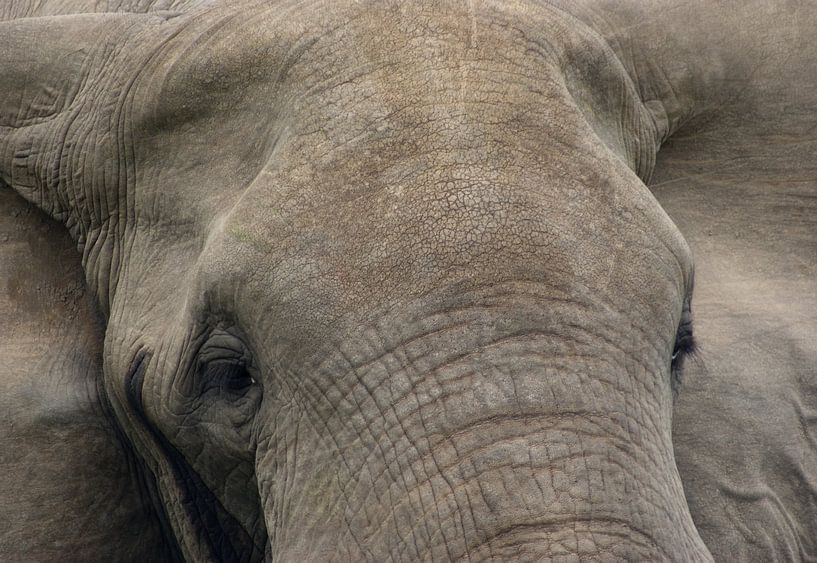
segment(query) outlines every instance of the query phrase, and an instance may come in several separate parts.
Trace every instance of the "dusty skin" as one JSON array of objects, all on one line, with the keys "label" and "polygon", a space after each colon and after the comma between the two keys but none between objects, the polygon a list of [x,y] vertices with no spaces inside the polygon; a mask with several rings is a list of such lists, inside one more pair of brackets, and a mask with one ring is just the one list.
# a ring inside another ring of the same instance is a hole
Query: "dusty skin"
[{"label": "dusty skin", "polygon": [[817,558],[817,234],[817,3],[777,1],[332,1],[202,2],[0,1],[0,561],[483,561],[808,561]]}]

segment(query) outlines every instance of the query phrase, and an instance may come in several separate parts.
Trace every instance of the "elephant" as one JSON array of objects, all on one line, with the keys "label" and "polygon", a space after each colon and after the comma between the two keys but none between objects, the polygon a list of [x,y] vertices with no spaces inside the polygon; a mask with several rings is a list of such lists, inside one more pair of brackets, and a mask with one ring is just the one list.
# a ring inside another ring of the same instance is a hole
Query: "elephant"
[{"label": "elephant", "polygon": [[0,302],[2,376],[0,380],[0,560],[262,561],[387,560],[653,561],[810,560],[817,558],[817,73],[817,5],[794,1],[592,0],[26,1],[6,0],[0,7]]}]

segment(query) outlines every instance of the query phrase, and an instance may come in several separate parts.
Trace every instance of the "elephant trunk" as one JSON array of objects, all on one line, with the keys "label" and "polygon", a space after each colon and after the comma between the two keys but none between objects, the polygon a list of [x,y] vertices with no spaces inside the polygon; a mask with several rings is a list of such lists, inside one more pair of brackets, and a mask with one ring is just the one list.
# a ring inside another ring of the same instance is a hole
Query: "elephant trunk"
[{"label": "elephant trunk", "polygon": [[[462,558],[512,560],[548,560],[560,557],[592,558],[604,555],[623,560],[653,561],[670,560],[682,555],[685,560],[709,560],[708,554],[692,524],[675,471],[663,452],[639,442],[634,422],[624,414],[565,411],[545,414],[489,414],[454,433],[422,432],[438,423],[418,404],[414,420],[397,421],[404,413],[384,413],[382,420],[358,420],[360,437],[336,445],[306,440],[303,452],[294,456],[290,487],[283,483],[284,511],[273,502],[266,505],[273,552],[281,560],[327,560],[340,554],[342,558],[458,560]],[[463,384],[482,376],[477,374],[463,378]],[[291,505],[284,499],[291,494],[297,499]],[[507,403],[502,407],[511,412],[515,406]]]},{"label": "elephant trunk", "polygon": [[711,559],[688,514],[671,447],[669,377],[664,368],[650,369],[650,353],[637,360],[612,343],[610,322],[587,323],[600,311],[587,302],[544,303],[544,298],[523,299],[511,289],[494,289],[477,306],[449,307],[443,314],[371,324],[350,344],[338,346],[299,378],[298,396],[283,398],[274,410],[279,423],[268,426],[286,430],[263,444],[257,471],[274,556],[287,560],[343,558],[456,560],[462,558],[530,559],[611,557],[636,560]]}]

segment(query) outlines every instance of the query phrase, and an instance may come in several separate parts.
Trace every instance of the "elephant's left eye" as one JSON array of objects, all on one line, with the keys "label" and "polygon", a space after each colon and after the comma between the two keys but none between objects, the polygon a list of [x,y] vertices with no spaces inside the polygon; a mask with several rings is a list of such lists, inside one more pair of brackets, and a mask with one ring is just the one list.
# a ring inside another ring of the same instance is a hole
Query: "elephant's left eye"
[{"label": "elephant's left eye", "polygon": [[671,359],[671,368],[673,389],[677,390],[680,385],[683,369],[684,360],[696,351],[696,343],[693,333],[693,327],[690,301],[688,298],[684,303],[681,320],[677,329],[674,347]]}]

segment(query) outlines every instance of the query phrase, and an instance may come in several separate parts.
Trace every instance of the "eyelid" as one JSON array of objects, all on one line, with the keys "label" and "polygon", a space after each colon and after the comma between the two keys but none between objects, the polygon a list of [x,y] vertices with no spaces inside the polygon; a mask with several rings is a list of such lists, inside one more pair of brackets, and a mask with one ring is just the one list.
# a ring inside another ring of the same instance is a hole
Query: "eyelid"
[{"label": "eyelid", "polygon": [[207,340],[198,353],[198,362],[200,366],[216,362],[234,362],[237,364],[249,365],[250,358],[247,350],[241,339],[233,334],[222,329],[216,329],[209,336]]}]

